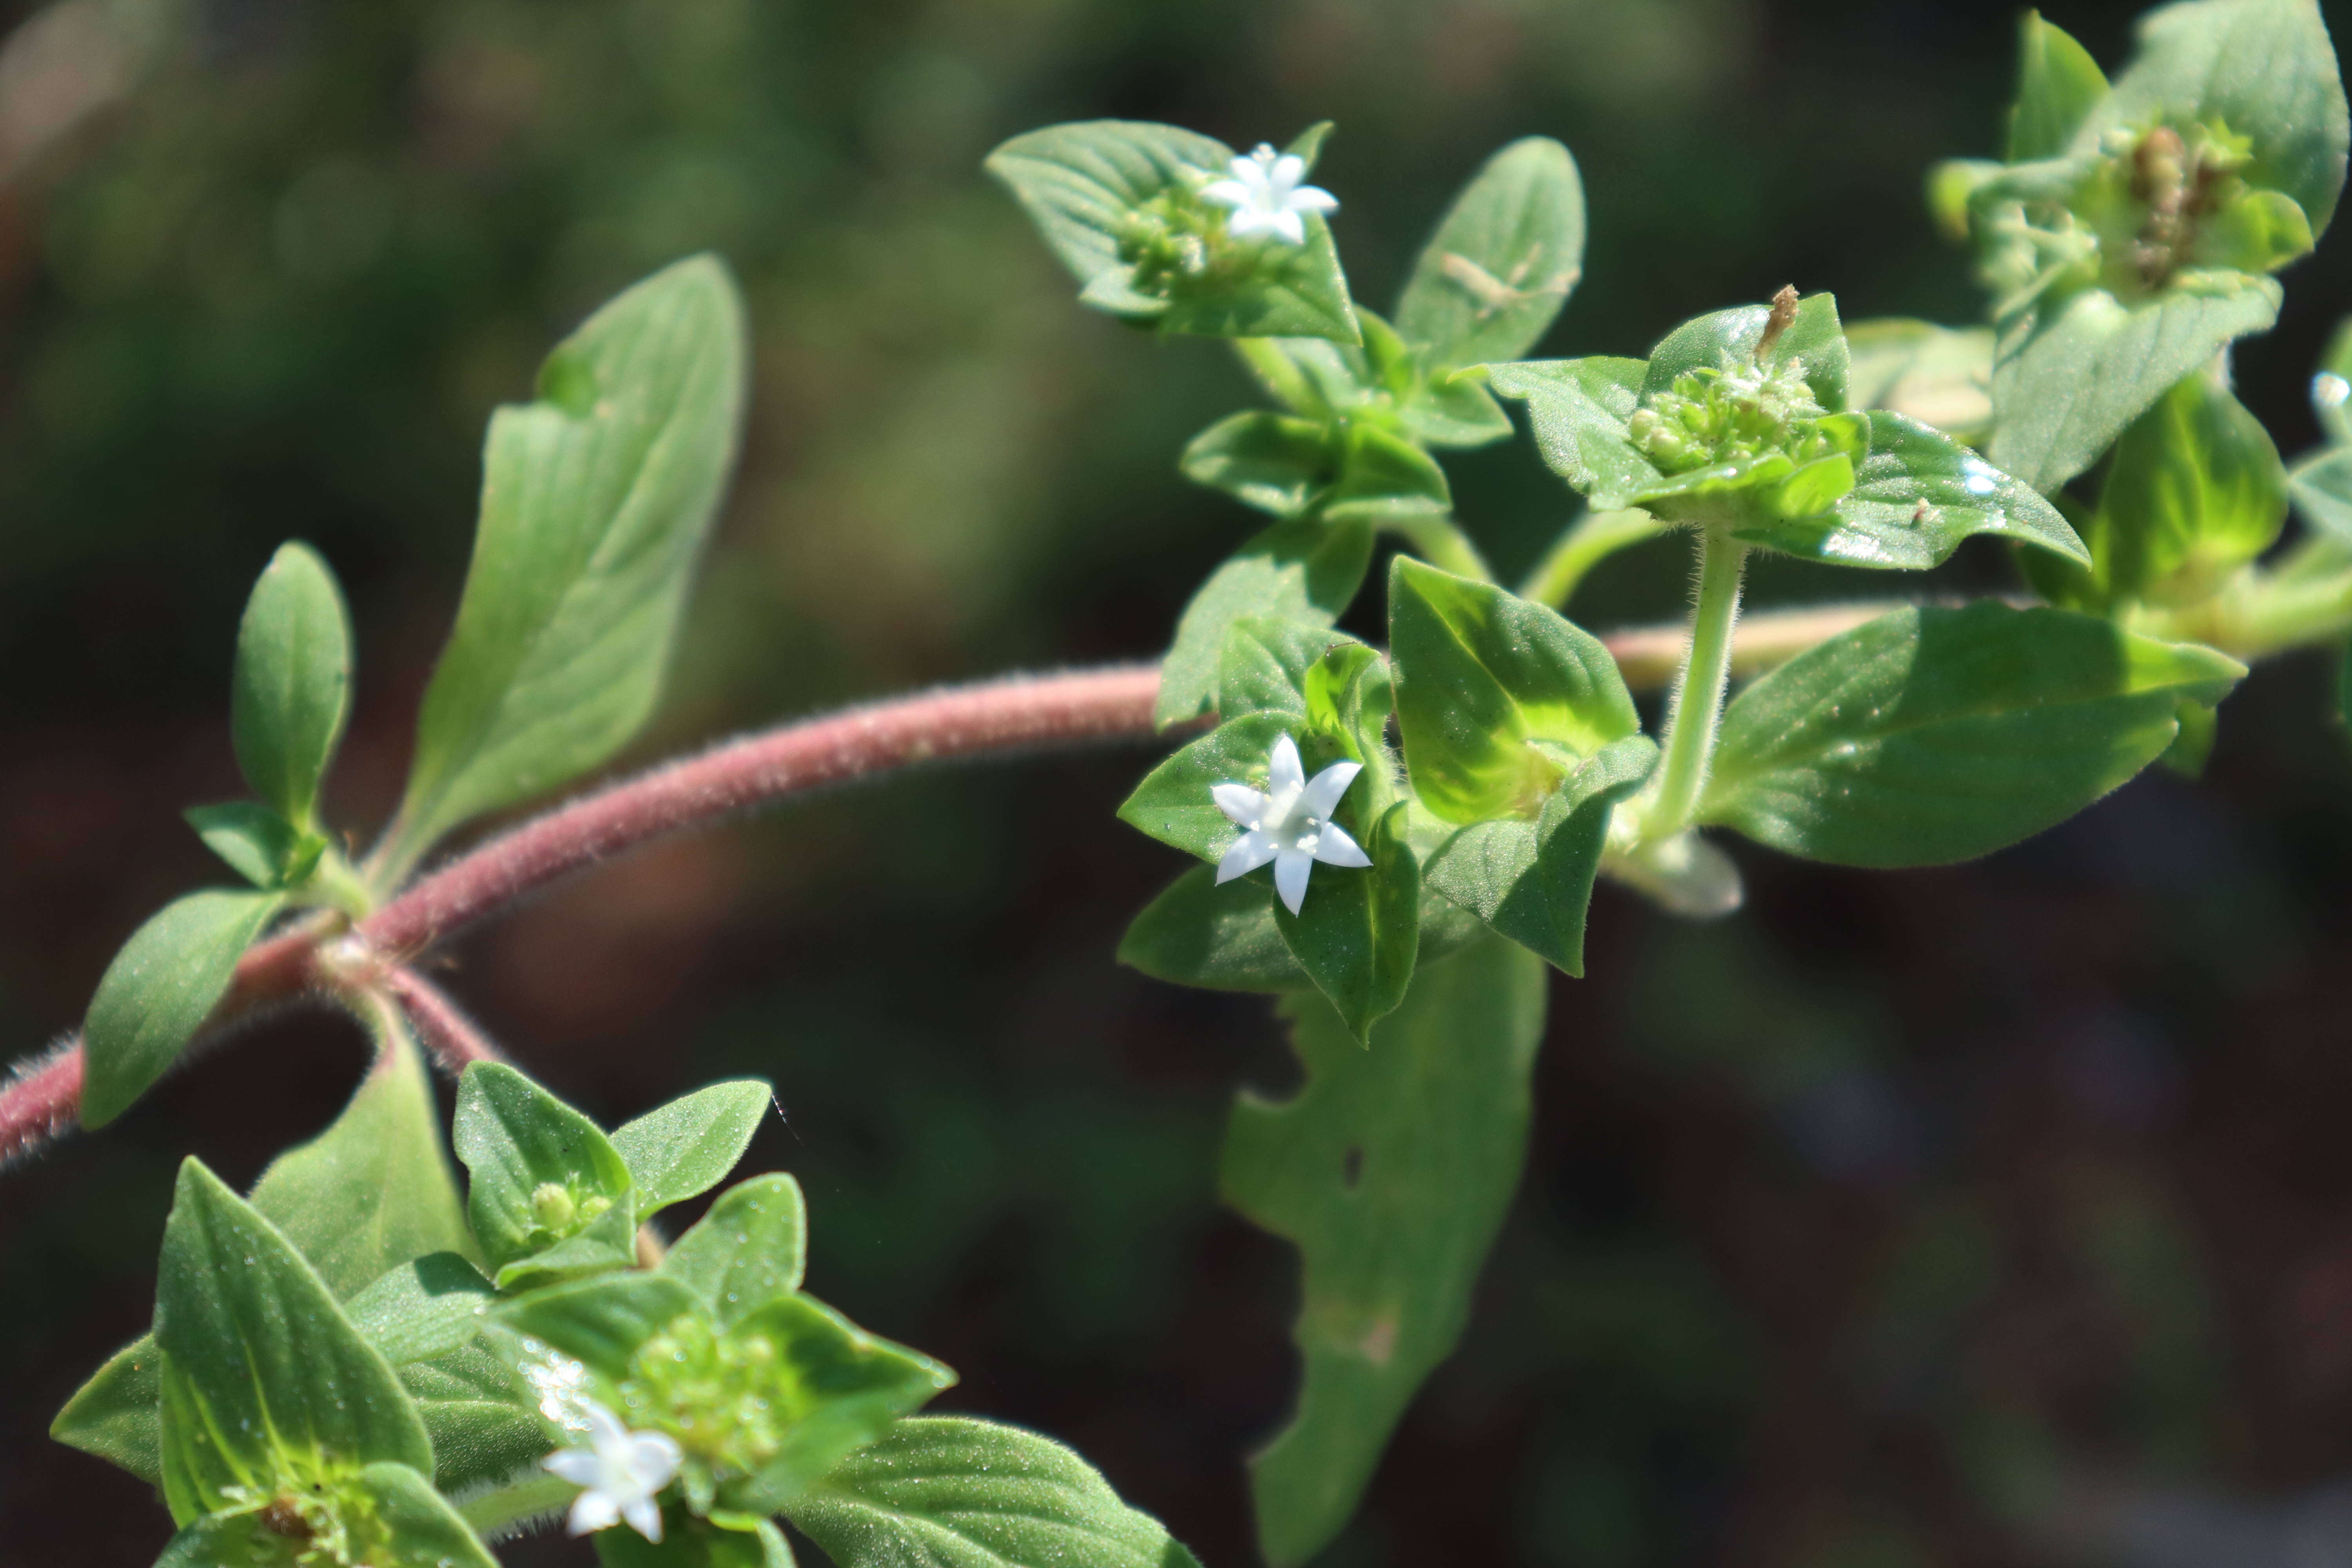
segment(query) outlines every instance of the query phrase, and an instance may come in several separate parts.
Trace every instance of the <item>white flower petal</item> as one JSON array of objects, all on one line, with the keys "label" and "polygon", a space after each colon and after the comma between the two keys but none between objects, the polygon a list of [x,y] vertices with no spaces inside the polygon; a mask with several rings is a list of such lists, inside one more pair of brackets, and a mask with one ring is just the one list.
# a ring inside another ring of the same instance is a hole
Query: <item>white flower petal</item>
[{"label": "white flower petal", "polygon": [[1306,237],[1305,222],[1300,214],[1286,207],[1271,215],[1265,226],[1292,246],[1303,244]]},{"label": "white flower petal", "polygon": [[1286,847],[1276,857],[1275,882],[1278,895],[1293,915],[1299,914],[1314,861],[1313,856],[1303,849]]},{"label": "white flower petal", "polygon": [[1268,793],[1271,796],[1294,795],[1304,786],[1305,777],[1300,755],[1292,738],[1286,732],[1278,736],[1271,750],[1269,758],[1270,787]]},{"label": "white flower petal", "polygon": [[586,1417],[591,1446],[600,1452],[626,1442],[627,1429],[615,1414],[600,1403],[593,1399],[583,1398],[579,1403]]},{"label": "white flower petal", "polygon": [[1285,154],[1276,159],[1269,172],[1269,182],[1277,196],[1286,195],[1295,188],[1306,174],[1306,165],[1303,159],[1296,155]]},{"label": "white flower petal", "polygon": [[1218,867],[1215,882],[1220,885],[1244,875],[1274,858],[1280,847],[1271,835],[1262,830],[1254,830],[1241,836],[1225,854]]},{"label": "white flower petal", "polygon": [[1241,181],[1229,179],[1213,182],[1202,188],[1200,195],[1202,200],[1209,203],[1236,208],[1243,208],[1253,205],[1255,199],[1252,187]]},{"label": "white flower petal", "polygon": [[1325,768],[1305,785],[1300,799],[1300,806],[1307,815],[1319,818],[1328,818],[1361,769],[1361,764],[1351,761],[1336,763]]},{"label": "white flower petal", "polygon": [[1226,816],[1236,825],[1244,828],[1255,827],[1263,818],[1269,803],[1267,797],[1257,790],[1238,783],[1219,783],[1212,787],[1213,799]]},{"label": "white flower petal", "polygon": [[651,1542],[658,1543],[662,1541],[663,1524],[660,1507],[650,1499],[638,1499],[624,1506],[620,1512],[632,1528]]},{"label": "white flower petal", "polygon": [[541,1468],[569,1483],[585,1488],[595,1485],[603,1474],[604,1467],[596,1455],[585,1449],[562,1449],[546,1456],[541,1462]]},{"label": "white flower petal", "polygon": [[1290,193],[1286,203],[1291,210],[1298,212],[1328,213],[1338,210],[1339,204],[1335,196],[1319,187],[1303,186]]},{"label": "white flower petal", "polygon": [[1312,851],[1313,858],[1331,866],[1353,868],[1367,868],[1372,864],[1369,857],[1344,829],[1336,824],[1326,823],[1320,830]]},{"label": "white flower petal", "polygon": [[668,1484],[682,1462],[682,1451],[678,1444],[666,1433],[642,1432],[634,1435],[629,1467],[631,1477],[648,1493],[656,1492]]},{"label": "white flower petal", "polygon": [[1230,160],[1228,167],[1233,180],[1246,187],[1254,189],[1264,185],[1265,169],[1252,155],[1241,154]]},{"label": "white flower petal", "polygon": [[1273,231],[1278,226],[1277,216],[1258,206],[1252,205],[1237,208],[1227,221],[1228,235],[1238,239]]},{"label": "white flower petal", "polygon": [[588,1534],[610,1527],[618,1521],[621,1512],[613,1499],[601,1490],[584,1490],[573,1502],[567,1517],[567,1530],[574,1536]]}]

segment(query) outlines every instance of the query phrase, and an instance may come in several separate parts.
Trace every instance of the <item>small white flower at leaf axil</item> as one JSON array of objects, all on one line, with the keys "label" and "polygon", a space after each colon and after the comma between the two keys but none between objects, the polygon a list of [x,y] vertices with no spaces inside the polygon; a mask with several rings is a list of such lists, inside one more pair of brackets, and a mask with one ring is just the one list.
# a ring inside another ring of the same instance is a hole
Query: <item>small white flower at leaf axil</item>
[{"label": "small white flower at leaf axil", "polygon": [[1216,804],[1228,818],[1244,830],[1220,861],[1215,880],[1220,885],[1273,860],[1276,891],[1293,916],[1299,913],[1314,862],[1352,868],[1368,868],[1372,862],[1349,835],[1328,818],[1362,767],[1355,762],[1334,763],[1307,781],[1296,743],[1286,732],[1275,742],[1269,757],[1269,790],[1264,793],[1241,783],[1218,783],[1211,789]]},{"label": "small white flower at leaf axil", "polygon": [[1327,214],[1338,210],[1338,200],[1324,189],[1298,184],[1306,174],[1305,161],[1294,154],[1277,154],[1270,145],[1262,144],[1248,155],[1234,157],[1229,166],[1232,177],[1212,183],[1200,190],[1202,200],[1231,209],[1226,232],[1236,240],[1269,233],[1294,246],[1305,243],[1304,214]]},{"label": "small white flower at leaf axil", "polygon": [[588,1421],[585,1447],[560,1450],[541,1459],[542,1468],[583,1489],[571,1506],[566,1527],[575,1536],[604,1530],[624,1521],[651,1542],[662,1541],[662,1518],[656,1494],[672,1480],[683,1458],[678,1444],[664,1433],[629,1431],[612,1411],[591,1398],[578,1401]]}]

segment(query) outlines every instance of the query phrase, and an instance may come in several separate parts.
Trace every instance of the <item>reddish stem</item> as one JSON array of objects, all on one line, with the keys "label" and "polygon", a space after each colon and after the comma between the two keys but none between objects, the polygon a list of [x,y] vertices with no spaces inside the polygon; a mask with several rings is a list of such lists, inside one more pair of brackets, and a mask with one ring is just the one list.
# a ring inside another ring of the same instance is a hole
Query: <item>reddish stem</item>
[{"label": "reddish stem", "polygon": [[416,1029],[420,1041],[447,1072],[454,1076],[474,1062],[505,1060],[503,1054],[446,994],[411,969],[394,965],[384,969],[376,983],[397,1002]]},{"label": "reddish stem", "polygon": [[[355,934],[376,952],[404,962],[451,932],[566,876],[672,832],[698,826],[759,804],[930,762],[1150,736],[1160,676],[1155,666],[1127,666],[1052,676],[1011,678],[897,699],[750,735],[587,795],[487,842],[417,882],[359,924]],[[0,1162],[26,1152],[70,1125],[82,1083],[82,1047],[73,1039],[0,1087]],[[289,933],[247,952],[207,1028],[316,984],[315,937]],[[374,976],[399,998],[445,1063],[494,1058],[496,1053],[439,990],[394,962]]]}]

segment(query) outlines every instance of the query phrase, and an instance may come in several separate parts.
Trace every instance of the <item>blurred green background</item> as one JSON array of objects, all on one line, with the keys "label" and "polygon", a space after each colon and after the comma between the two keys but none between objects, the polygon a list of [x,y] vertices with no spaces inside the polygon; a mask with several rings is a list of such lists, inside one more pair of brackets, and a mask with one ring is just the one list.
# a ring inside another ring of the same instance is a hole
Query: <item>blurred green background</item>
[{"label": "blurred green background", "polygon": [[[16,1057],[74,1025],[113,946],[164,898],[217,874],[175,813],[237,792],[225,727],[227,663],[244,592],[281,539],[312,540],[344,576],[362,642],[359,710],[330,803],[357,834],[382,820],[466,563],[482,423],[578,317],[639,274],[697,248],[725,254],[751,297],[757,370],[746,456],[684,639],[670,703],[636,756],[926,681],[1156,653],[1191,587],[1253,524],[1172,472],[1181,442],[1250,393],[1213,344],[1155,342],[1089,313],[978,162],[1004,135],[1063,118],[1164,118],[1244,145],[1336,119],[1319,180],[1358,293],[1381,306],[1452,189],[1505,140],[1549,132],[1579,156],[1592,208],[1587,273],[1546,351],[1636,353],[1684,316],[1796,284],[1837,291],[1846,315],[1975,316],[1964,260],[1930,235],[1917,195],[1929,160],[1991,150],[2011,68],[2011,13],[1957,0],[1808,6],[1753,0],[71,0],[0,16],[0,1046]],[[2147,777],[2067,827],[1975,868],[1870,877],[1738,850],[1752,901],[1723,925],[1679,926],[1611,889],[1596,902],[1590,981],[1556,981],[1533,1163],[1460,1353],[1418,1403],[1333,1563],[2308,1566],[2352,1558],[2352,762],[2316,657],[2263,669],[2228,710],[2207,781]],[[596,872],[460,944],[442,977],[530,1069],[606,1121],[725,1072],[770,1076],[787,1111],[753,1152],[809,1188],[816,1291],[963,1373],[945,1406],[1011,1417],[1071,1440],[1216,1565],[1252,1562],[1241,1459],[1286,1409],[1293,1258],[1213,1205],[1212,1165],[1232,1089],[1293,1076],[1264,1004],[1166,989],[1113,966],[1115,932],[1178,864],[1109,816],[1143,756],[1110,752],[910,779],[672,843]],[[110,1129],[0,1175],[0,1556],[10,1563],[146,1564],[169,1530],[138,1482],[45,1440],[47,1417],[104,1353],[144,1327],[172,1165],[192,1151],[239,1183],[332,1115],[361,1065],[352,1029],[303,1014],[259,1025]],[[2315,440],[2301,388],[2352,287],[2343,235],[2292,273],[2284,323],[2240,353],[2242,389],[2291,457]],[[1468,526],[1508,572],[1567,521],[1569,498],[1520,442],[1453,465]],[[1685,563],[1670,542],[1612,562],[1575,606],[1598,627],[1677,614]],[[1759,576],[1764,599],[1886,590],[1886,581],[1783,566]],[[2084,2],[2053,13],[2112,65],[2132,8]],[[546,1539],[509,1561],[587,1563],[585,1545]],[[1990,550],[1947,569],[1956,582],[2006,583]]]}]

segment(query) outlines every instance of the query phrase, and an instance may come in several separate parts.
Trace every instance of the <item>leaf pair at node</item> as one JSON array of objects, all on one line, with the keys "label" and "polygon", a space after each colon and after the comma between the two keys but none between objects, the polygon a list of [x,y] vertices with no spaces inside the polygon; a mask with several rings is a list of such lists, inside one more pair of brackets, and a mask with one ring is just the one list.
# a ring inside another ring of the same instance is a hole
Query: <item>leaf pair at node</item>
[{"label": "leaf pair at node", "polygon": [[1993,392],[1997,425],[1989,454],[1996,464],[2047,493],[2084,469],[2162,395],[2234,339],[2274,325],[2282,296],[2271,274],[2308,251],[2330,222],[2345,179],[2348,115],[2338,68],[2316,0],[2184,0],[2145,17],[2131,66],[2111,85],[2079,43],[2032,13],[2023,20],[2020,82],[2003,162],[1947,163],[1931,181],[1931,199],[1947,228],[1971,240],[2000,334]]},{"label": "leaf pair at node", "polygon": [[1601,511],[1638,506],[1665,522],[1718,529],[1740,542],[1808,559],[1873,568],[1922,570],[1942,563],[1967,536],[2004,536],[2084,563],[2088,553],[2061,514],[2034,491],[1922,421],[1885,408],[1853,412],[1849,405],[1850,351],[1832,296],[1784,293],[1772,306],[1742,306],[1695,319],[1662,340],[1647,361],[1603,357],[1490,365],[1487,375],[1497,393],[1527,402],[1539,449],[1549,466]]}]

